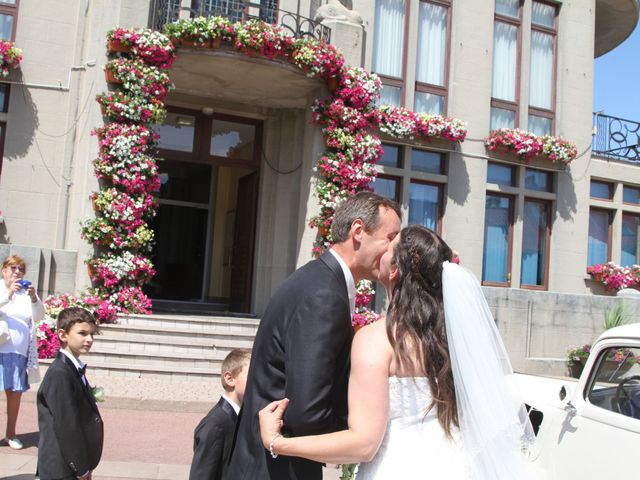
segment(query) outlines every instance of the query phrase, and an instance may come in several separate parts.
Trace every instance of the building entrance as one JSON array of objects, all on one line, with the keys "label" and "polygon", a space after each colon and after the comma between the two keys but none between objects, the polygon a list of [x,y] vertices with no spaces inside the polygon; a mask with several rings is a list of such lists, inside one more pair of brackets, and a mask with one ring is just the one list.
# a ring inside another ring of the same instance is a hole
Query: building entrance
[{"label": "building entrance", "polygon": [[157,310],[184,311],[200,310],[250,313],[257,205],[258,197],[261,124],[254,120],[218,115],[207,117],[189,110],[171,110],[165,123],[158,127],[160,156],[165,159],[159,162],[161,182],[158,213],[152,224],[156,237],[156,243],[152,256],[157,273],[147,290]]}]

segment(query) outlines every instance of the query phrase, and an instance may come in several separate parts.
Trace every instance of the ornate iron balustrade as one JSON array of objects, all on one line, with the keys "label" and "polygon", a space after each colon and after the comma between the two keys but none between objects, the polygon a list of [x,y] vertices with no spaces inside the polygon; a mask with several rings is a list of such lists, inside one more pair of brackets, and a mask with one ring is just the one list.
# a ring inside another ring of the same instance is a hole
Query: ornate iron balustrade
[{"label": "ornate iron balustrade", "polygon": [[296,38],[312,37],[319,40],[330,42],[331,30],[330,28],[300,14],[300,0],[297,1],[297,12],[290,12],[277,8],[277,0],[260,0],[256,3],[240,0],[191,0],[190,7],[182,6],[182,0],[152,0],[150,8],[150,28],[162,31],[164,25],[175,21],[184,16],[181,12],[187,12],[190,18],[201,16],[207,17],[218,16],[228,17],[232,22],[252,19],[259,19],[271,24],[276,24],[288,31]]},{"label": "ornate iron balustrade", "polygon": [[594,134],[592,146],[593,153],[604,156],[619,159],[636,162],[640,162],[640,123],[598,113],[594,113],[593,119],[594,125]]}]

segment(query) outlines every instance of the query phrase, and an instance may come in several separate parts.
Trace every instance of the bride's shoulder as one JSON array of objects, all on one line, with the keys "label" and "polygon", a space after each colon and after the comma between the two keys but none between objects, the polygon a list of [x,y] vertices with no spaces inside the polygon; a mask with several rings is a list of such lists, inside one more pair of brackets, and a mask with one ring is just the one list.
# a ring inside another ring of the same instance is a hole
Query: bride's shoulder
[{"label": "bride's shoulder", "polygon": [[380,317],[380,319],[362,327],[356,332],[353,342],[353,348],[354,352],[360,350],[364,353],[368,354],[372,353],[377,355],[386,350],[391,351],[391,346],[390,346],[386,331],[386,323],[384,317]]}]

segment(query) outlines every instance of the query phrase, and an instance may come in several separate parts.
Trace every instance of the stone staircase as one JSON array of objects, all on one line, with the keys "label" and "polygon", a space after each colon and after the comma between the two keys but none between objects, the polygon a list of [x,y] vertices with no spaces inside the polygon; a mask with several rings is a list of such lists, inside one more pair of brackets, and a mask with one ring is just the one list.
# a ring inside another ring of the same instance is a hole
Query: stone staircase
[{"label": "stone staircase", "polygon": [[[101,334],[95,338],[91,352],[81,358],[87,363],[92,374],[99,376],[122,377],[145,379],[154,379],[175,382],[212,380],[220,377],[221,364],[226,355],[234,348],[251,348],[259,322],[256,318],[184,315],[127,315],[118,317],[118,324],[103,324],[100,328]],[[41,365],[47,366],[52,360],[40,360]]]}]

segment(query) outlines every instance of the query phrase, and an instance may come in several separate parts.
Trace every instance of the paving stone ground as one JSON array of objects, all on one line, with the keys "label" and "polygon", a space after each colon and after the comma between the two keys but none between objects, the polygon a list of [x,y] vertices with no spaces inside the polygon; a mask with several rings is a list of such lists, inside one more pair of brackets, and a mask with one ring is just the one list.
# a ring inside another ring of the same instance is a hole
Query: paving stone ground
[{"label": "paving stone ground", "polygon": [[[102,461],[93,476],[93,480],[187,480],[192,454],[193,430],[202,417],[217,401],[221,392],[219,385],[214,383],[172,382],[164,380],[146,380],[142,379],[92,376],[88,373],[90,383],[105,387],[106,402],[99,404],[105,427],[105,440]],[[37,386],[33,386],[33,391],[24,394],[18,421],[18,435],[26,446],[20,451],[10,449],[4,442],[0,442],[0,479],[15,480],[33,480],[36,466],[38,435],[35,393]],[[0,392],[0,432],[4,433],[6,422],[6,406],[4,393]],[[326,467],[324,476],[325,480],[336,480],[340,477],[335,467]]]}]

